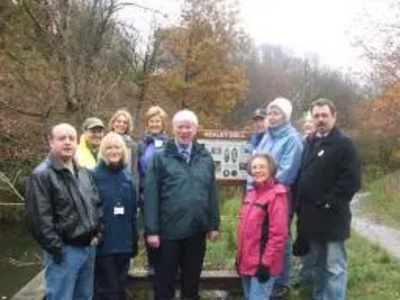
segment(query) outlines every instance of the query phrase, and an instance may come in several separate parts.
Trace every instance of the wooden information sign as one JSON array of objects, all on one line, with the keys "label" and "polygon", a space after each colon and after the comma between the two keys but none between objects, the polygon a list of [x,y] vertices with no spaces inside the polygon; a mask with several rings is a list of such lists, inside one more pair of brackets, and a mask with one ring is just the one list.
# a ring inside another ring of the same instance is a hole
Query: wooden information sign
[{"label": "wooden information sign", "polygon": [[250,132],[242,131],[205,130],[197,132],[198,142],[205,145],[207,149],[212,155],[214,162],[216,178],[222,185],[240,185],[245,182],[247,174],[247,163],[251,155]]}]

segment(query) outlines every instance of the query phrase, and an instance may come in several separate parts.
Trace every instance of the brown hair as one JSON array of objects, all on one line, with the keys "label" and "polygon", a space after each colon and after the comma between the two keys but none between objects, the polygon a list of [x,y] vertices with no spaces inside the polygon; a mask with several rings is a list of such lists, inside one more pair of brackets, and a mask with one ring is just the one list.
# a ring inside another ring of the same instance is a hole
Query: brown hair
[{"label": "brown hair", "polygon": [[258,158],[261,158],[267,161],[270,174],[271,177],[275,177],[276,171],[277,171],[277,167],[274,159],[271,155],[264,153],[260,153],[253,155],[249,160],[247,166],[247,170],[249,175],[252,175],[251,168],[251,166],[254,160]]},{"label": "brown hair", "polygon": [[116,111],[112,117],[111,118],[108,125],[110,131],[114,131],[113,128],[113,124],[118,117],[122,115],[123,116],[125,116],[128,120],[128,128],[126,133],[124,134],[128,134],[133,128],[133,120],[131,115],[127,110],[123,109]]},{"label": "brown hair", "polygon": [[153,106],[151,107],[150,107],[146,114],[146,120],[145,118],[146,124],[146,128],[147,128],[149,120],[153,117],[155,116],[159,116],[161,118],[163,125],[163,130],[165,131],[167,127],[167,125],[168,119],[167,121],[168,116],[166,112],[159,106]]},{"label": "brown hair", "polygon": [[310,109],[310,112],[312,112],[314,107],[319,106],[319,107],[324,106],[328,106],[332,114],[332,115],[336,114],[337,109],[336,108],[335,104],[331,100],[324,98],[320,98],[312,102]]}]

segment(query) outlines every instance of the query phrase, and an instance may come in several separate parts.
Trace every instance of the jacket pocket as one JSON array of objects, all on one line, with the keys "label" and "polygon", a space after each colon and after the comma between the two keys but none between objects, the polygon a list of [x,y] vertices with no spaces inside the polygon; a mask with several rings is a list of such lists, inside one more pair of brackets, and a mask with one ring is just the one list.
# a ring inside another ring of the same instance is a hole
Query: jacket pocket
[{"label": "jacket pocket", "polygon": [[58,223],[58,231],[60,236],[64,238],[70,238],[74,236],[76,226],[76,222],[75,218],[73,214],[69,215],[64,215],[60,216],[60,219]]}]

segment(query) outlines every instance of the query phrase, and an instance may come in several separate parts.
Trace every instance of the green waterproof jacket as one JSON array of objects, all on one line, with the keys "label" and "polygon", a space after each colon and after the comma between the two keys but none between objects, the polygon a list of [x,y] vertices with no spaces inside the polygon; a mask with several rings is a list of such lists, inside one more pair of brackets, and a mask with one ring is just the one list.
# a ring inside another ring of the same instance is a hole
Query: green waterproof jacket
[{"label": "green waterproof jacket", "polygon": [[144,214],[146,233],[150,235],[158,235],[162,238],[172,240],[185,238],[194,234],[218,230],[219,224],[219,211],[213,161],[211,154],[205,149],[204,145],[194,142],[191,150],[190,163],[186,162],[177,149],[174,140],[169,140],[162,151],[155,153],[148,167],[145,181]]}]

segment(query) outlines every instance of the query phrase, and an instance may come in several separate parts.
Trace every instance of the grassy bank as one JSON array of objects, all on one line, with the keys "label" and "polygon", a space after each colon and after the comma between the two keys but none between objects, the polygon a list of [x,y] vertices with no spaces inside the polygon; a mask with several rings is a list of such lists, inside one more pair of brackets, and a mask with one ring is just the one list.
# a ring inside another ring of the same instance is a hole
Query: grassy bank
[{"label": "grassy bank", "polygon": [[[364,239],[353,233],[351,238],[348,243],[348,285],[347,300],[395,300],[400,299],[400,291],[398,287],[400,280],[400,262],[391,257],[383,250],[377,246],[371,244]],[[307,294],[300,291],[294,291],[289,300],[307,300],[311,298]]]},{"label": "grassy bank", "polygon": [[[351,238],[348,243],[349,278],[348,285],[348,300],[393,300],[400,299],[400,291],[398,287],[400,280],[400,262],[389,256],[385,251],[353,233]],[[239,200],[228,200],[223,203],[221,211],[222,217],[221,239],[217,242],[208,246],[205,266],[209,269],[232,269],[234,265],[236,244],[236,235],[237,213],[240,205]],[[290,298],[292,300],[305,300],[310,298],[295,291]]]},{"label": "grassy bank", "polygon": [[380,221],[386,224],[400,229],[400,172],[397,172],[390,175],[371,182],[366,186],[365,190],[370,193],[363,202],[363,208],[366,213],[372,215]]}]

